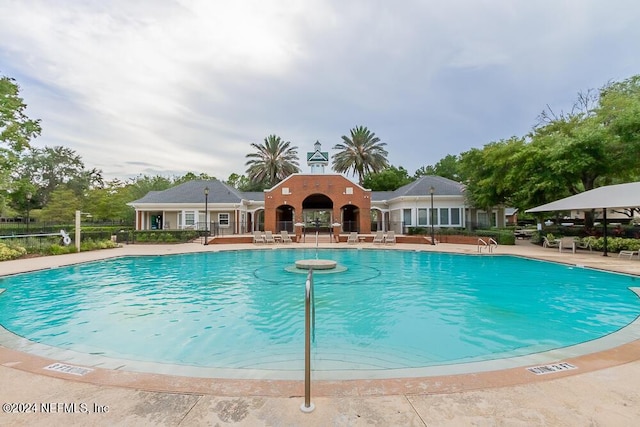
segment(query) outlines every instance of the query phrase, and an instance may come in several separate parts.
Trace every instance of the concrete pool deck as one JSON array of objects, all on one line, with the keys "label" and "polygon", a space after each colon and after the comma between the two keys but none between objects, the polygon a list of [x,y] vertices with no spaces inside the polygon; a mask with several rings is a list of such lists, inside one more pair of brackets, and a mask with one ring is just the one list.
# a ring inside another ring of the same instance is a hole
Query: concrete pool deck
[{"label": "concrete pool deck", "polygon": [[[538,376],[521,367],[504,369],[497,360],[496,370],[469,374],[378,380],[322,381],[312,383],[312,401],[317,409],[308,415],[300,411],[305,387],[302,381],[227,380],[129,372],[97,368],[83,376],[43,369],[53,363],[66,361],[36,356],[0,346],[0,403],[9,405],[7,409],[32,413],[4,413],[0,413],[0,425],[299,425],[524,425],[581,426],[585,425],[632,426],[640,419],[640,338],[614,348],[557,360],[570,363],[578,368]],[[219,245],[182,244],[178,245],[147,245],[135,244],[117,249],[3,262],[0,269],[2,275],[127,255],[165,254],[233,249],[265,249],[315,247],[315,243],[265,247],[251,244]],[[511,254],[636,275],[640,277],[640,262],[636,259],[605,257],[600,253],[580,252],[576,254],[538,247],[526,241],[518,241],[515,246],[499,246],[495,254]],[[391,250],[403,249],[477,254],[477,247],[473,245],[440,244],[436,246],[400,244],[384,246],[361,243],[358,247]],[[325,247],[354,249],[354,244],[320,244]]]}]

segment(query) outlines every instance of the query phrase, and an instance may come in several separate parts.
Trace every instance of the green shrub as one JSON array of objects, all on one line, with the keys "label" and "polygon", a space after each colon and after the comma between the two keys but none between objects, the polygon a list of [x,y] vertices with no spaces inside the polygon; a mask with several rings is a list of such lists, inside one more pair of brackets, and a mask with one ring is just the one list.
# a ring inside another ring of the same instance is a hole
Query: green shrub
[{"label": "green shrub", "polygon": [[503,245],[515,245],[515,236],[512,230],[504,230],[499,229],[495,230],[477,230],[473,233],[480,237],[484,237],[493,238],[498,244]]},{"label": "green shrub", "polygon": [[16,245],[8,245],[4,243],[0,243],[0,261],[10,260],[19,258],[27,254],[27,250],[23,247]]},{"label": "green shrub", "polygon": [[[48,254],[53,255],[60,255],[75,252],[75,246],[72,245],[66,246],[61,245],[57,244],[51,244],[48,248]],[[72,250],[69,249],[72,248]]]},{"label": "green shrub", "polygon": [[[471,231],[461,228],[435,228],[435,235],[458,235],[478,237],[489,238],[493,238],[499,245],[515,245],[515,236],[512,229],[489,229],[485,230],[481,229]],[[420,235],[424,234],[429,235],[432,230],[428,227],[408,227],[407,232],[408,235]]]},{"label": "green shrub", "polygon": [[[618,252],[624,250],[633,250],[635,251],[640,250],[640,239],[625,238],[619,237],[608,237],[607,242],[607,250],[610,252]],[[580,239],[581,243],[589,243],[592,249],[598,251],[604,251],[604,238],[602,237],[587,236]],[[550,240],[558,238],[551,233],[546,236]],[[532,243],[542,243],[540,242],[535,242],[532,236]]]},{"label": "green shrub", "polygon": [[167,243],[188,242],[198,237],[198,232],[193,230],[143,230],[133,232],[129,237],[130,240],[142,243]]},{"label": "green shrub", "polygon": [[117,243],[113,242],[109,239],[110,240],[98,240],[88,239],[81,242],[81,251],[89,251],[96,250],[113,248],[117,247]]},{"label": "green shrub", "polygon": [[[609,237],[607,240],[607,247],[608,251],[613,252],[618,252],[622,250],[640,250],[640,239],[634,239],[614,237]],[[588,240],[594,250],[603,251],[604,249],[604,237],[595,238],[597,237],[588,237],[584,239]]]}]

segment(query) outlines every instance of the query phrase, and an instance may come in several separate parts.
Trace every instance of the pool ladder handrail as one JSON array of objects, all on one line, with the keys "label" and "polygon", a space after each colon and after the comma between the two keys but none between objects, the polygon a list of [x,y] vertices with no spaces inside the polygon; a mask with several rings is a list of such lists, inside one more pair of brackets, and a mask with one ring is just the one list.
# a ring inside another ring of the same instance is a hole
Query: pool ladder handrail
[{"label": "pool ladder handrail", "polygon": [[315,340],[315,311],[313,279],[313,271],[310,267],[305,285],[305,399],[300,408],[303,413],[311,413],[315,408],[314,404],[311,401],[311,342],[312,336]]},{"label": "pool ladder handrail", "polygon": [[489,242],[488,243],[484,240],[481,238],[478,239],[478,244],[477,249],[480,254],[484,248],[487,248],[489,253],[493,253],[493,249],[497,248],[498,244],[497,241],[492,238],[489,238]]}]

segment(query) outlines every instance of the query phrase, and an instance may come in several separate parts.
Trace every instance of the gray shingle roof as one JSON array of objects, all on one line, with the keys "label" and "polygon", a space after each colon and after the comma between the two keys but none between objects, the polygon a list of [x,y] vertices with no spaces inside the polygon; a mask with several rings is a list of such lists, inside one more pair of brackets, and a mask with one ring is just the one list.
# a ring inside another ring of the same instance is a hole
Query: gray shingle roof
[{"label": "gray shingle roof", "polygon": [[232,187],[217,180],[195,180],[189,181],[163,191],[151,191],[142,198],[132,202],[132,204],[145,203],[199,203],[204,201],[204,188],[209,187],[208,203],[238,203],[244,198],[242,194]]},{"label": "gray shingle roof", "polygon": [[385,201],[390,199],[394,197],[394,192],[392,191],[372,191],[371,194],[371,200],[374,201]]},{"label": "gray shingle roof", "polygon": [[247,200],[260,201],[264,201],[264,192],[242,192],[243,198]]},{"label": "gray shingle roof", "polygon": [[[187,182],[163,191],[151,191],[142,198],[132,202],[132,204],[147,203],[199,203],[204,201],[204,188],[209,187],[208,202],[213,203],[238,203],[244,200],[264,201],[264,192],[240,192],[234,188],[218,180],[198,180]],[[431,185],[435,190],[434,195],[464,195],[464,186],[456,181],[437,176],[423,176],[417,180],[394,191],[371,191],[371,197],[373,201],[384,201],[406,196],[428,196]]]},{"label": "gray shingle roof", "polygon": [[464,185],[455,181],[443,177],[430,175],[421,177],[413,182],[395,190],[392,195],[388,200],[399,197],[408,196],[421,196],[430,195],[430,187],[434,186],[434,195],[446,195],[459,196],[464,195]]}]

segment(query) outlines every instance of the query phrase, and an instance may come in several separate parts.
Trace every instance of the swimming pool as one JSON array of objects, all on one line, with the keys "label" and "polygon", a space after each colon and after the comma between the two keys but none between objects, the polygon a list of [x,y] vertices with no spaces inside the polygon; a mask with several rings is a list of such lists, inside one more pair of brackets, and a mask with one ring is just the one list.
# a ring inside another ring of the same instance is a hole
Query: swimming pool
[{"label": "swimming pool", "polygon": [[[347,269],[337,274],[315,274],[316,329],[313,350],[313,372],[349,373],[348,377],[368,376],[375,371],[391,377],[403,370],[491,360],[537,353],[590,341],[616,331],[633,322],[640,312],[638,297],[629,288],[638,287],[638,278],[509,256],[481,256],[395,250],[346,250],[320,250],[320,257],[337,261]],[[6,329],[33,342],[71,351],[132,366],[152,365],[183,366],[216,370],[226,376],[284,377],[303,370],[304,275],[286,271],[296,260],[315,257],[315,251],[295,249],[229,251],[150,257],[127,257],[0,278],[0,322]]]}]

